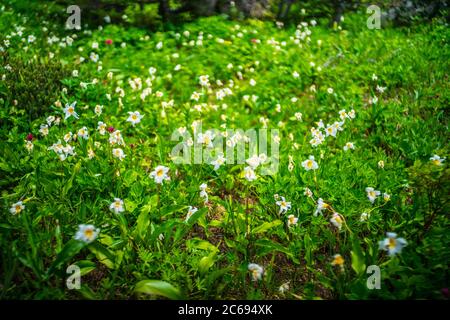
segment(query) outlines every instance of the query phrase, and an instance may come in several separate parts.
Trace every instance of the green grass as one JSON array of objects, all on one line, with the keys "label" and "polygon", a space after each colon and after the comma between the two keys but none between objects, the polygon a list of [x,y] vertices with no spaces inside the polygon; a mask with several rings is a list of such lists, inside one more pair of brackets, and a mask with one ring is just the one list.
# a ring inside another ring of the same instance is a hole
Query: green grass
[{"label": "green grass", "polygon": [[[367,30],[363,14],[347,16],[341,30],[328,29],[325,22],[310,28],[311,35],[295,44],[295,25],[279,29],[273,23],[257,21],[227,21],[219,17],[202,18],[176,31],[148,34],[144,30],[110,25],[89,35],[77,30],[72,46],[48,45],[46,40],[53,32],[26,26],[23,37],[33,34],[38,38],[31,45],[12,35],[7,55],[48,64],[50,51],[69,70],[79,70],[79,77],[54,78],[66,89],[56,93],[62,108],[52,101],[42,107],[42,114],[30,122],[23,101],[14,106],[8,83],[9,75],[4,63],[0,70],[7,78],[0,83],[1,120],[0,177],[2,210],[0,228],[0,297],[26,299],[126,299],[131,298],[246,299],[442,299],[441,289],[449,285],[448,160],[437,166],[429,160],[434,154],[448,158],[449,52],[449,30],[442,21],[400,29]],[[256,181],[247,181],[241,174],[246,164],[224,165],[214,172],[212,164],[175,165],[168,156],[177,142],[169,140],[173,131],[182,126],[190,131],[193,120],[202,120],[203,129],[243,129],[262,128],[261,117],[269,119],[268,128],[280,130],[280,167],[273,176],[258,175]],[[329,137],[318,147],[310,146],[311,130],[321,118],[326,125],[339,121],[339,110],[355,110],[356,118],[347,120],[335,138]],[[49,147],[71,131],[74,135],[84,126],[89,130],[89,139],[70,142],[77,154],[61,161]],[[102,136],[97,129],[98,120],[121,131],[126,145],[121,147],[126,155],[122,162],[113,157],[108,132]],[[395,232],[409,244],[393,258],[377,247],[387,232]],[[96,240],[89,244],[73,239],[80,224],[92,224],[101,230]],[[66,289],[67,267],[73,263],[81,268],[81,290]],[[381,290],[369,290],[366,285],[368,265],[381,267]],[[170,180],[158,186],[149,175],[158,164],[169,167]],[[13,30],[14,12],[7,12],[1,25],[2,42]],[[392,195],[388,202],[380,195],[372,206],[364,189],[369,186]],[[60,124],[50,126],[48,136],[42,136],[38,130],[48,116],[62,117]],[[151,67],[158,69],[151,83],[152,92],[142,101],[140,97]],[[217,102],[218,79],[226,86],[233,80],[232,94]],[[247,264],[258,263],[265,271],[261,280],[253,282]],[[274,197],[277,193],[293,205],[287,213],[280,214]],[[75,101],[79,118],[64,119],[63,106]],[[108,209],[115,197],[124,200],[125,211],[117,215]],[[313,154],[320,168],[308,172],[300,164]],[[134,128],[127,120],[129,111],[138,111],[145,116]],[[204,93],[199,100],[207,106],[199,113],[190,97],[194,91]],[[334,210],[345,219],[340,231],[329,222]],[[318,197],[331,206],[317,217],[313,215]],[[8,209],[18,201],[23,201],[26,209],[13,216]],[[127,81],[140,76],[143,88],[134,92]],[[24,140],[30,131],[34,136],[34,150],[27,152]],[[201,88],[198,78],[209,74],[211,92]],[[209,201],[205,205],[198,186],[207,182]],[[331,264],[334,254],[341,254],[345,261],[342,269]],[[91,52],[99,53],[102,69],[88,58]],[[203,31],[203,46],[188,45]],[[185,223],[188,206],[200,209]],[[298,217],[297,225],[287,227],[287,215]],[[101,116],[94,115],[95,105],[104,105]],[[343,151],[346,142],[354,142],[355,150]],[[288,282],[290,287],[283,295],[278,288]],[[359,221],[362,212],[371,213],[367,221]],[[313,192],[313,200],[303,194],[306,187]],[[174,106],[163,108],[161,103],[172,100]],[[302,112],[302,121],[295,120],[295,112]],[[386,87],[384,93],[376,92],[376,86]],[[89,160],[88,150],[92,149],[96,155]],[[83,89],[79,82],[91,83],[97,81]],[[105,39],[113,39],[113,45],[105,45]],[[100,48],[92,49],[92,42],[98,42]],[[122,99],[116,87],[125,90]],[[368,100],[377,95],[375,105]],[[22,80],[32,85],[33,78]],[[289,169],[289,155],[294,163]],[[164,47],[155,49],[161,40]],[[182,34],[189,29],[189,38]],[[377,165],[384,160],[384,169]]]}]

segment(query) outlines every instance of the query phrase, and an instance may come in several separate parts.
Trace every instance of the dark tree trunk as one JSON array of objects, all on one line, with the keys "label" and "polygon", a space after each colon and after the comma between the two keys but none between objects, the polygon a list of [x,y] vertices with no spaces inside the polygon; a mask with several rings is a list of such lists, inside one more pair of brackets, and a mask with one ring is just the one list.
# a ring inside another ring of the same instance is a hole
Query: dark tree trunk
[{"label": "dark tree trunk", "polygon": [[168,0],[159,0],[159,6],[158,10],[159,14],[161,17],[163,22],[167,22],[169,18],[170,14],[170,9],[169,5]]},{"label": "dark tree trunk", "polygon": [[344,13],[345,3],[345,1],[343,0],[334,0],[333,6],[334,8],[334,14],[332,20],[331,19],[330,24],[332,27],[335,23],[338,24],[339,24],[341,20]]}]

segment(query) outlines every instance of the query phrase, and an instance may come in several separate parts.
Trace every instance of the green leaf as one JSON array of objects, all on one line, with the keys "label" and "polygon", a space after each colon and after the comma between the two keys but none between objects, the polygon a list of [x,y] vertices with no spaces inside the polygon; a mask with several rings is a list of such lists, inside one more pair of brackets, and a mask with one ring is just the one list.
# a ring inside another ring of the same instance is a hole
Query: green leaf
[{"label": "green leaf", "polygon": [[85,246],[84,242],[73,239],[70,239],[63,248],[58,254],[54,262],[52,263],[47,272],[48,275],[52,274],[55,270],[60,268],[62,264],[66,263],[68,261],[72,258]]},{"label": "green leaf", "polygon": [[141,212],[138,216],[134,233],[136,235],[143,240],[145,239],[148,231],[149,231],[150,219],[150,213],[146,210],[141,210]]},{"label": "green leaf", "polygon": [[365,259],[361,246],[358,239],[353,237],[352,242],[352,248],[351,255],[352,261],[351,265],[353,270],[359,275],[363,274],[366,270]]},{"label": "green leaf", "polygon": [[264,256],[265,255],[270,253],[274,251],[278,251],[283,253],[287,255],[290,259],[296,263],[299,263],[299,261],[292,253],[289,249],[283,246],[279,243],[266,239],[260,239],[255,242],[255,245],[260,248],[258,248],[258,255]]},{"label": "green leaf", "polygon": [[158,280],[142,280],[136,284],[134,291],[138,293],[142,293],[162,296],[174,300],[181,300],[185,297],[181,294],[179,290],[169,283],[164,281]]},{"label": "green leaf", "polygon": [[80,269],[80,275],[83,276],[96,269],[96,264],[93,262],[89,260],[80,260],[75,263]]},{"label": "green leaf", "polygon": [[259,226],[253,229],[252,232],[254,234],[262,233],[265,232],[270,229],[278,226],[282,224],[282,221],[280,220],[275,220],[271,222],[265,222]]},{"label": "green leaf", "polygon": [[95,254],[95,255],[99,261],[100,262],[109,268],[112,269],[114,268],[114,254],[111,252],[106,248],[99,243],[95,242],[91,244],[88,247],[91,252]]},{"label": "green leaf", "polygon": [[187,241],[186,242],[186,246],[191,249],[198,249],[211,251],[215,252],[218,251],[218,248],[209,242],[208,241],[197,238],[194,238]]},{"label": "green leaf", "polygon": [[217,252],[215,251],[213,252],[212,252],[208,255],[204,257],[201,258],[198,265],[199,269],[200,272],[203,273],[207,272],[213,265],[215,263],[215,259],[217,255]]},{"label": "green leaf", "polygon": [[81,166],[81,162],[79,162],[74,166],[72,175],[69,179],[64,185],[62,192],[63,197],[67,195],[73,184],[73,180],[80,170]]},{"label": "green leaf", "polygon": [[305,259],[307,263],[308,267],[312,265],[312,241],[309,235],[307,233],[304,238],[305,255]]}]

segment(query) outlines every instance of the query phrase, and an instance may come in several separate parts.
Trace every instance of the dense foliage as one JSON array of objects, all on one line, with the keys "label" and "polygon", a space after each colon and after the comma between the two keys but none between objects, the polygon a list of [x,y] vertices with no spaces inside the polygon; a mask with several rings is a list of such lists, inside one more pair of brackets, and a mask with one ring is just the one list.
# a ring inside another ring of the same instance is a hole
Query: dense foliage
[{"label": "dense foliage", "polygon": [[[0,178],[2,211],[0,225],[0,298],[103,299],[154,298],[225,299],[368,299],[445,298],[448,293],[450,248],[448,211],[449,177],[448,161],[449,69],[448,27],[443,20],[401,28],[367,29],[365,12],[347,15],[339,27],[329,28],[329,19],[303,20],[294,25],[255,20],[230,21],[222,17],[202,18],[166,32],[151,33],[143,29],[110,23],[94,29],[64,30],[53,28],[53,22],[37,22],[5,6],[0,13],[0,41],[2,61],[0,68]],[[248,153],[244,164],[221,164],[217,153],[211,162],[196,164],[174,164],[171,152],[180,140],[172,141],[172,133],[189,133],[203,148],[208,149],[209,141],[220,135],[229,143],[244,143],[244,135],[227,136],[226,129],[253,129],[278,129],[273,142],[279,150],[279,166],[273,175],[262,175],[261,168],[272,154]],[[81,269],[81,289],[70,290],[66,285],[68,267],[74,264]],[[369,289],[367,267],[374,265],[381,269],[380,289]]]}]

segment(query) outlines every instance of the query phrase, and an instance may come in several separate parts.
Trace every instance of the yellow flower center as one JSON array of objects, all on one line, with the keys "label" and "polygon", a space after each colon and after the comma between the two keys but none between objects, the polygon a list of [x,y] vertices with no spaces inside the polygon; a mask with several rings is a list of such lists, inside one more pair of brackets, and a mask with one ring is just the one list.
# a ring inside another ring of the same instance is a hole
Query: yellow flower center
[{"label": "yellow flower center", "polygon": [[374,191],[370,191],[369,194],[369,196],[374,198],[375,196],[375,192]]},{"label": "yellow flower center", "polygon": [[74,112],[74,108],[73,107],[69,107],[68,110],[68,111],[70,114]]},{"label": "yellow flower center", "polygon": [[132,120],[137,120],[137,117],[134,113],[132,116]]},{"label": "yellow flower center", "polygon": [[86,229],[84,232],[85,237],[88,239],[92,239],[94,235],[94,231],[91,229]]},{"label": "yellow flower center", "polygon": [[156,174],[158,177],[164,176],[163,175],[163,170],[161,169],[159,169]]},{"label": "yellow flower center", "polygon": [[389,238],[389,245],[388,243],[389,249],[393,250],[394,248],[395,250],[396,244],[396,239],[394,238]]},{"label": "yellow flower center", "polygon": [[308,160],[307,165],[308,168],[312,168],[313,164],[314,163],[310,160]]},{"label": "yellow flower center", "polygon": [[19,213],[21,210],[21,206],[20,205],[16,205],[15,208],[16,213]]},{"label": "yellow flower center", "polygon": [[433,164],[438,165],[439,165],[441,164],[440,160],[436,159],[434,161],[433,159]]},{"label": "yellow flower center", "polygon": [[344,260],[341,255],[339,255],[335,257],[333,263],[335,265],[342,265],[344,262]]}]

